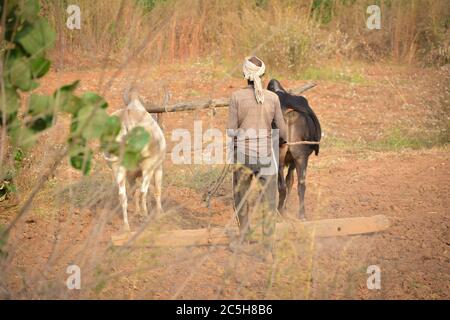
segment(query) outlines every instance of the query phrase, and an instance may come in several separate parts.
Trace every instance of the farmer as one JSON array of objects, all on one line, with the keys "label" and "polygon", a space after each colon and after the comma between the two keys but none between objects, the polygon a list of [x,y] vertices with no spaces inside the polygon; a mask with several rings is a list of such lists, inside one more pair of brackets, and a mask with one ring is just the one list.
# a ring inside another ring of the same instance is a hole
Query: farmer
[{"label": "farmer", "polygon": [[[271,257],[273,246],[273,236],[275,227],[277,196],[277,185],[278,151],[279,143],[286,142],[286,126],[282,113],[278,96],[272,92],[263,89],[261,77],[265,74],[265,63],[257,57],[253,56],[245,59],[243,66],[243,74],[247,82],[247,87],[234,92],[231,97],[227,133],[232,139],[233,152],[235,164],[233,171],[233,188],[234,204],[237,215],[242,243],[246,243],[250,232],[249,215],[249,190],[256,184],[258,189],[255,207],[250,212],[261,213],[262,219],[263,242],[264,248],[269,250]],[[272,122],[278,129],[272,130]]]}]

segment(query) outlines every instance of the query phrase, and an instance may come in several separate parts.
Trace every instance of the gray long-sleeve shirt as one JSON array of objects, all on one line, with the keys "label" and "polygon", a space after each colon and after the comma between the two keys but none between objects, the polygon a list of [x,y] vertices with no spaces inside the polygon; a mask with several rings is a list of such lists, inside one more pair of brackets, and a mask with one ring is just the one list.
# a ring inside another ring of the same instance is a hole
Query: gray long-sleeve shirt
[{"label": "gray long-sleeve shirt", "polygon": [[286,131],[286,125],[282,113],[278,96],[274,93],[264,89],[264,101],[261,105],[256,101],[253,86],[248,87],[234,92],[231,97],[229,110],[228,129],[228,136],[236,136],[239,150],[240,142],[245,141],[245,154],[261,156],[271,155],[272,137],[272,121],[274,121],[276,126],[279,130],[279,137],[286,141],[287,136]]}]

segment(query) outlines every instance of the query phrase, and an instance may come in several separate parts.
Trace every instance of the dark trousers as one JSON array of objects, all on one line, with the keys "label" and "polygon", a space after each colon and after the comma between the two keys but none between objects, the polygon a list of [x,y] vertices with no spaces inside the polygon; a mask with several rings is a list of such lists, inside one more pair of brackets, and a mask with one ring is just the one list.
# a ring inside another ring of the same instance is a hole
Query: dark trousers
[{"label": "dark trousers", "polygon": [[[233,180],[234,202],[237,213],[241,235],[244,239],[250,232],[249,217],[249,213],[254,211],[262,213],[262,226],[263,242],[266,247],[272,247],[276,220],[277,206],[277,174],[265,175],[261,174],[261,169],[265,166],[258,163],[254,164],[245,161],[245,163],[237,163],[233,171]],[[250,208],[250,195],[255,201],[255,208]],[[256,179],[259,186],[251,190],[254,179]]]}]

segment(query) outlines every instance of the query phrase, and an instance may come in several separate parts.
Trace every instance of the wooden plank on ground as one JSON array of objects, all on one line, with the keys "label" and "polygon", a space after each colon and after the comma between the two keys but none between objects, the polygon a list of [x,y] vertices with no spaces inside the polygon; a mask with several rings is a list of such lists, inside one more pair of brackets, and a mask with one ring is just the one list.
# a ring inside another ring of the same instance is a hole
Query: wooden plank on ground
[{"label": "wooden plank on ground", "polygon": [[[299,237],[308,233],[317,237],[325,237],[344,236],[379,232],[387,229],[390,224],[386,216],[382,215],[377,215],[370,217],[358,217],[320,220],[303,222],[299,220],[277,223],[276,230],[276,236],[277,240],[284,239],[294,239]],[[147,246],[162,247],[198,246],[213,245],[225,245],[238,236],[238,228],[232,228],[228,229],[222,228],[213,228],[209,229],[203,228],[204,229],[182,230],[175,230],[160,232],[144,232],[137,237],[133,244],[137,243]],[[122,246],[127,243],[131,238],[135,236],[135,233],[124,233],[112,236],[112,241],[115,246]],[[255,237],[260,237],[260,228],[255,228]]]}]

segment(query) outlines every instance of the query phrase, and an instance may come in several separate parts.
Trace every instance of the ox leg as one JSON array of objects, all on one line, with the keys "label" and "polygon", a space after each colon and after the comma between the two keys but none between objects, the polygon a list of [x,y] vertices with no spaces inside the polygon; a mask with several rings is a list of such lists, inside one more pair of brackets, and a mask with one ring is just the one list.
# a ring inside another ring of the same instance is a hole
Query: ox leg
[{"label": "ox leg", "polygon": [[114,173],[115,178],[119,188],[119,198],[122,209],[124,225],[125,231],[130,231],[130,229],[127,212],[127,204],[126,181],[126,172],[125,168],[119,166],[115,168]]},{"label": "ox leg", "polygon": [[141,204],[142,212],[144,216],[148,216],[147,197],[149,187],[151,178],[151,172],[148,171],[144,171],[143,174],[142,178],[142,182],[140,190],[141,196]]},{"label": "ox leg", "polygon": [[140,205],[140,190],[135,185],[134,188],[134,194],[135,208],[135,212],[138,214],[140,214],[141,210]]},{"label": "ox leg", "polygon": [[278,186],[279,194],[278,211],[282,214],[285,208],[286,196],[287,196],[286,191],[286,181],[284,175],[284,171],[285,161],[288,149],[288,148],[287,144],[284,144],[279,147],[279,155]]},{"label": "ox leg", "polygon": [[155,186],[155,198],[156,202],[157,214],[163,213],[161,200],[162,188],[162,183],[163,173],[162,166],[160,166],[160,167],[156,169],[155,174],[155,182],[154,180]]},{"label": "ox leg", "polygon": [[[286,176],[287,195],[286,199],[287,198],[288,198],[291,193],[294,181],[294,175],[295,165],[294,163],[290,163],[288,168],[288,172]],[[285,201],[284,205],[286,208],[286,202],[288,201]]]},{"label": "ox leg", "polygon": [[297,174],[298,180],[298,186],[299,208],[299,218],[302,220],[306,220],[305,211],[305,205],[304,198],[306,189],[306,185],[305,181],[306,177],[306,173],[308,162],[308,156],[304,156],[299,159],[295,160]]},{"label": "ox leg", "polygon": [[293,183],[294,185],[294,176],[295,164],[291,163],[288,168],[288,172],[285,179],[286,189],[286,195],[283,202],[280,202],[280,206],[281,206],[283,211],[286,210],[287,198],[288,200],[290,193],[291,195],[292,187]]},{"label": "ox leg", "polygon": [[287,191],[286,186],[286,182],[284,176],[284,165],[279,166],[278,177],[278,184],[279,194],[278,211],[282,214],[285,209],[285,205],[287,193],[285,192]]}]

